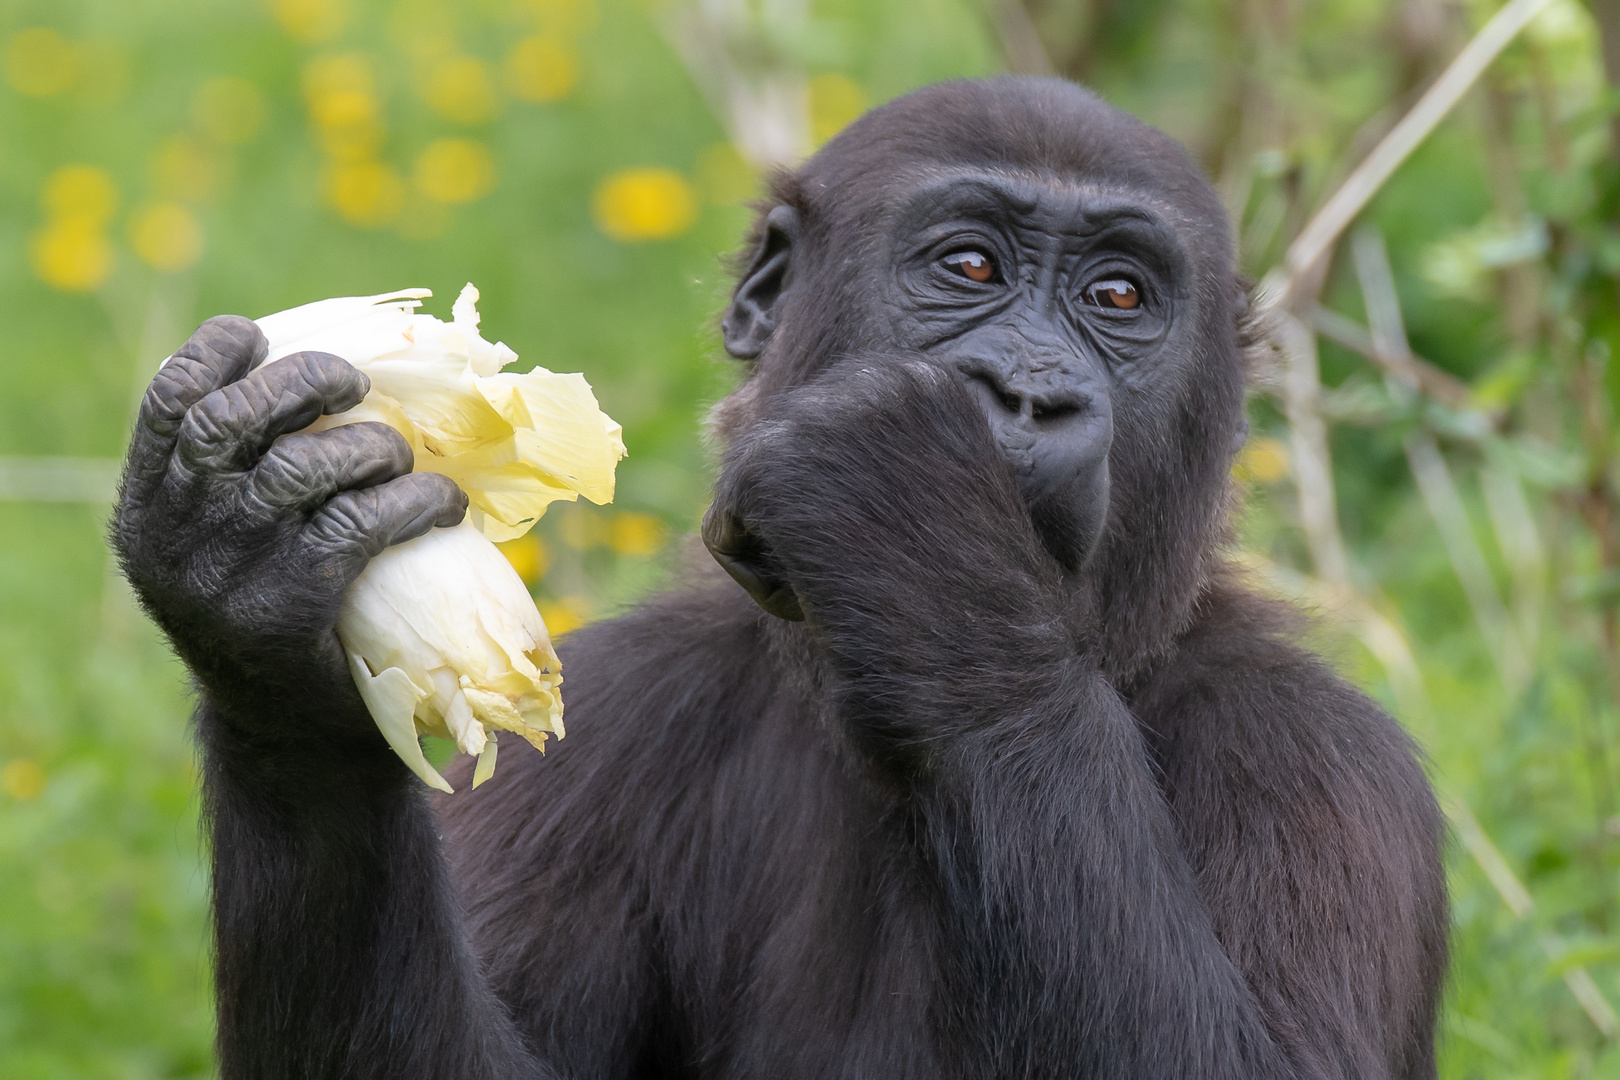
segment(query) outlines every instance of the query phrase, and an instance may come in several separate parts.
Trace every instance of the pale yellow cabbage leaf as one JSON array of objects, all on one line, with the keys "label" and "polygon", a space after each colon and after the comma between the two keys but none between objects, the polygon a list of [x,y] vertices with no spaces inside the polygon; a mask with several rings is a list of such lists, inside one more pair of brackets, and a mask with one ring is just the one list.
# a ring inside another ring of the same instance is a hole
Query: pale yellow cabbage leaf
[{"label": "pale yellow cabbage leaf", "polygon": [[372,388],[360,406],[316,423],[314,431],[357,421],[382,421],[400,431],[413,446],[416,470],[442,473],[457,481],[470,500],[468,521],[388,549],[372,561],[345,595],[337,629],[362,696],[389,744],[426,783],[449,792],[449,785],[427,761],[416,738],[423,733],[451,738],[464,752],[478,756],[474,787],[494,771],[497,730],[510,730],[542,749],[548,733],[562,738],[561,671],[546,630],[523,582],[493,544],[525,534],[551,502],[583,497],[600,504],[613,499],[615,465],[625,454],[620,426],[603,414],[582,375],[546,372],[502,373],[517,355],[503,344],[486,342],[478,332],[477,290],[468,283],[454,305],[450,324],[415,312],[427,290],[324,300],[257,320],[270,342],[270,362],[303,350],[335,353],[368,374]]}]

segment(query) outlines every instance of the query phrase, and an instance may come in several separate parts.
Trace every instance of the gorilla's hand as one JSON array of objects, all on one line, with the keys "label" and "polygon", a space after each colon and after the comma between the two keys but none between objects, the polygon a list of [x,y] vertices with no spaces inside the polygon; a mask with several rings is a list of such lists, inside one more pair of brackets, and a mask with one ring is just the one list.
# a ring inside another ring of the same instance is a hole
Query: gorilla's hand
[{"label": "gorilla's hand", "polygon": [[208,320],[164,365],[145,394],[126,466],[112,533],[125,572],[145,606],[175,644],[222,716],[259,734],[308,738],[285,723],[290,717],[337,734],[373,734],[334,632],[341,595],[373,556],[387,546],[462,520],[467,500],[453,482],[438,474],[412,473],[413,455],[404,438],[386,425],[362,422],[314,434],[294,434],[323,415],[354,407],[368,391],[366,376],[329,353],[302,353],[262,366],[268,348],[259,327],[245,318],[226,316]]},{"label": "gorilla's hand", "polygon": [[[883,356],[845,362],[816,381],[782,395],[728,450],[702,534],[713,555],[767,610],[786,618],[807,617],[839,652],[840,638],[876,636],[879,649],[949,635],[954,642],[995,652],[1007,644],[1004,627],[1055,624],[1061,571],[1041,546],[1014,477],[995,445],[982,411],[952,374],[923,359]],[[845,640],[850,656],[862,655],[857,640]]]}]

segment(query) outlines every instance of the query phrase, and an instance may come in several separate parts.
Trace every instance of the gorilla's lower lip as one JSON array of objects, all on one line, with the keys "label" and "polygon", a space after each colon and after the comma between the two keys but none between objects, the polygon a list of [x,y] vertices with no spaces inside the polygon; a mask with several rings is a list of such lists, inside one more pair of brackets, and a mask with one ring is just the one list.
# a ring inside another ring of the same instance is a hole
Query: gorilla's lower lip
[{"label": "gorilla's lower lip", "polygon": [[1104,457],[1095,468],[1076,476],[1065,489],[1036,498],[1025,495],[1037,536],[1050,555],[1068,572],[1073,573],[1084,568],[1097,546],[1108,509],[1111,487],[1107,461]]}]

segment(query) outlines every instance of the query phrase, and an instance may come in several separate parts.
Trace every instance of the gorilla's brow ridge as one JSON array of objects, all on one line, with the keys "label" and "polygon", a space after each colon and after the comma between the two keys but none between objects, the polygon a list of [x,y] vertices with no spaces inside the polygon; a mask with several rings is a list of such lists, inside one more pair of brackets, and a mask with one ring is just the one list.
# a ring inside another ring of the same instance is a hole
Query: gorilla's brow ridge
[{"label": "gorilla's brow ridge", "polygon": [[[973,166],[928,166],[912,171],[913,185],[899,186],[902,193],[888,209],[898,218],[922,217],[929,209],[968,212],[1005,208],[1022,213],[1032,213],[1037,204],[1018,199],[1020,187],[1042,189],[1052,194],[1079,199],[1085,219],[1099,218],[1095,231],[1107,228],[1124,219],[1133,218],[1163,230],[1180,241],[1181,231],[1177,226],[1182,216],[1177,205],[1123,184],[1104,183],[1065,175],[1057,171]],[[905,173],[895,179],[906,180]]]}]

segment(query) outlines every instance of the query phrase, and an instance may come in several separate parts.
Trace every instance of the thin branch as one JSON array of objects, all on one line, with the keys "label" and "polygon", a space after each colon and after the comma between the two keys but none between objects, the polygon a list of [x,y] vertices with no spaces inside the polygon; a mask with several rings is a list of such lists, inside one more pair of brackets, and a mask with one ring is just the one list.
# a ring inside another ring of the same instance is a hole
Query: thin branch
[{"label": "thin branch", "polygon": [[1388,375],[1409,383],[1426,396],[1458,412],[1482,412],[1492,428],[1500,428],[1503,418],[1500,412],[1478,410],[1471,401],[1471,391],[1467,384],[1442,368],[1408,350],[1400,357],[1390,357],[1379,352],[1370,331],[1343,315],[1318,305],[1312,308],[1306,316],[1311,327],[1323,337],[1371,361]]},{"label": "thin branch", "polygon": [[[1432,516],[1505,688],[1515,696],[1529,681],[1531,673],[1527,657],[1478,542],[1456,483],[1431,431],[1420,428],[1405,439],[1406,456],[1419,491]],[[1357,230],[1352,241],[1352,259],[1366,309],[1374,351],[1388,375],[1392,389],[1418,390],[1398,294],[1381,231],[1370,225]]]},{"label": "thin branch", "polygon": [[1317,573],[1324,580],[1337,584],[1349,581],[1349,563],[1338,521],[1327,429],[1320,412],[1321,389],[1315,336],[1310,329],[1289,314],[1278,313],[1271,338],[1284,354],[1285,372],[1283,383],[1285,410],[1291,440],[1290,451],[1303,528]]},{"label": "thin branch", "polygon": [[1456,485],[1432,434],[1419,430],[1404,441],[1407,459],[1421,496],[1436,525],[1451,562],[1481,632],[1491,651],[1499,677],[1510,695],[1516,695],[1530,682],[1531,666],[1481,550]]},{"label": "thin branch", "polygon": [[1008,70],[1016,74],[1050,76],[1058,73],[1025,6],[1018,0],[985,0],[988,14],[995,29]]},{"label": "thin branch", "polygon": [[[1608,85],[1612,89],[1620,89],[1620,0],[1590,0],[1590,5],[1599,28],[1601,48]],[[1610,157],[1620,158],[1620,112],[1613,112],[1610,117],[1611,138]]]},{"label": "thin branch", "polygon": [[1262,281],[1259,303],[1266,308],[1288,303],[1295,284],[1311,270],[1400,165],[1445,118],[1494,59],[1552,0],[1510,0],[1470,41],[1406,115],[1394,127],[1331,196],[1291,244],[1280,267]]},{"label": "thin branch", "polygon": [[686,3],[670,7],[659,21],[666,37],[737,150],[756,168],[791,167],[811,150],[807,81],[803,71],[778,49],[769,47],[769,22],[788,26],[803,19],[799,5],[779,3],[758,7],[737,3],[714,4]]}]

